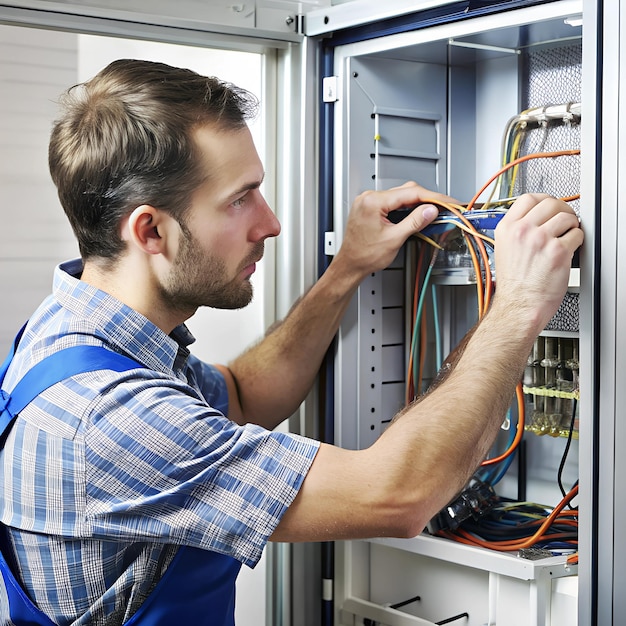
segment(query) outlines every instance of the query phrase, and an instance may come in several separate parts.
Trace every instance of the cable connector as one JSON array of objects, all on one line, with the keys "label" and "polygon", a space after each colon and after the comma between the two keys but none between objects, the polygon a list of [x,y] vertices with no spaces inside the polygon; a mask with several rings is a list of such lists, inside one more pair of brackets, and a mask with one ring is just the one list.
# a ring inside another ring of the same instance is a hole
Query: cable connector
[{"label": "cable connector", "polygon": [[492,486],[482,481],[475,481],[429,521],[428,530],[432,535],[442,530],[455,530],[466,520],[471,518],[477,520],[482,517],[498,503],[499,499]]}]

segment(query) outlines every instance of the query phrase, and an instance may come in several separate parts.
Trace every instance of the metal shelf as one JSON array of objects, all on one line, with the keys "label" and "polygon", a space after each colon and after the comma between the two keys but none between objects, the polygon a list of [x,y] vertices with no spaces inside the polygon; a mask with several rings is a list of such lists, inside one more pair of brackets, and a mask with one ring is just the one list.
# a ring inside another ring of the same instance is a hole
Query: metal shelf
[{"label": "metal shelf", "polygon": [[411,539],[379,538],[368,541],[420,555],[514,578],[529,581],[550,579],[574,575],[578,573],[578,566],[567,564],[565,556],[557,556],[544,559],[533,560],[517,557],[515,553],[500,552],[493,550],[471,546],[426,534],[423,534]]}]

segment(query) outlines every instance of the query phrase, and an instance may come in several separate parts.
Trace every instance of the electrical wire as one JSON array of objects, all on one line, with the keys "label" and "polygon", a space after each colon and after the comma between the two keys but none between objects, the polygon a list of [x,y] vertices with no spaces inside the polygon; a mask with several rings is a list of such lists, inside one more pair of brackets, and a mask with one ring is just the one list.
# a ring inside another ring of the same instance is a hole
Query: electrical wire
[{"label": "electrical wire", "polygon": [[437,286],[433,283],[431,287],[431,296],[433,315],[433,320],[435,335],[435,349],[436,355],[435,368],[437,372],[443,364],[443,350],[440,325],[439,320],[439,311],[437,291]]},{"label": "electrical wire", "polygon": [[[522,122],[520,118],[529,112],[526,110],[521,113],[511,118],[508,122],[503,137],[501,151],[501,166],[505,166],[509,162],[516,158],[521,144],[521,131],[526,128],[526,123]],[[508,171],[498,178],[488,199],[483,205],[484,211],[491,204],[494,196],[500,195],[503,188],[507,188],[507,195],[511,195],[514,185],[517,168]],[[511,179],[508,183],[506,179]]]},{"label": "electrical wire", "polygon": [[[422,393],[423,387],[424,370],[426,357],[426,349],[420,350],[420,354],[417,384],[418,395]],[[421,318],[420,329],[420,339],[421,345],[425,347],[427,344],[427,310],[424,306]],[[430,275],[431,269],[434,264],[433,262],[429,270],[429,277]],[[426,294],[426,288],[422,291]]]},{"label": "electrical wire", "polygon": [[[499,464],[481,465],[482,468],[486,468],[479,472],[479,480],[493,486],[499,483],[506,473],[512,463],[515,456],[513,449],[512,452]],[[509,438],[505,449],[511,449],[518,429],[509,428]],[[510,425],[511,421],[511,410],[509,409],[507,413],[507,419]]]},{"label": "electrical wire", "polygon": [[[431,259],[422,282],[423,286],[421,290],[415,290],[419,295],[414,320],[411,348],[410,355],[418,354],[417,349],[419,344],[418,340],[418,336],[423,347],[426,343],[420,339],[423,337],[422,322],[426,292],[426,288],[429,282],[439,249],[435,248],[432,254]],[[422,357],[416,360],[414,355],[411,360],[412,364],[410,374],[414,389],[414,394],[421,393],[421,381]],[[419,280],[419,275],[416,275],[416,280]]]},{"label": "electrical wire", "polygon": [[407,405],[411,403],[415,396],[415,391],[413,383],[414,377],[413,363],[417,348],[416,343],[417,338],[415,332],[415,325],[417,317],[417,312],[419,297],[419,284],[426,251],[426,246],[420,246],[419,251],[415,276],[415,285],[413,291],[412,314],[413,325],[409,353],[408,372],[407,376],[406,395],[405,402]]},{"label": "electrical wire", "polygon": [[[578,493],[578,485],[575,485],[572,489],[547,516],[537,517],[536,513],[532,513],[535,519],[517,525],[518,534],[527,534],[519,538],[498,540],[493,538],[495,531],[483,522],[480,529],[487,528],[487,535],[491,534],[489,540],[475,532],[470,532],[463,528],[459,528],[455,531],[447,530],[441,530],[438,534],[458,542],[499,551],[516,551],[531,547],[539,544],[548,546],[557,539],[560,548],[573,549],[577,546],[577,519],[569,519],[578,513],[574,511],[564,511],[564,509]],[[521,512],[516,511],[516,515],[524,517],[523,508]],[[510,536],[511,528],[505,533]]]},{"label": "electrical wire", "polygon": [[[485,288],[483,284],[481,266],[470,236],[466,231],[463,231],[463,236],[474,267],[476,279],[476,285],[478,308],[478,315],[479,319],[483,317],[485,313]],[[490,275],[488,266],[485,273]]]},{"label": "electrical wire", "polygon": [[566,493],[563,485],[562,478],[564,468],[572,441],[574,428],[577,409],[577,401],[575,397],[572,401],[572,413],[566,444],[560,463],[557,474],[557,481],[563,497]]},{"label": "electrical wire", "polygon": [[424,277],[421,276],[425,259],[426,249],[423,245],[420,250],[415,277],[415,285],[413,295],[413,313],[412,317],[413,323],[409,355],[407,383],[407,392],[406,403],[409,404],[417,394],[416,382],[419,375],[415,357],[418,354],[420,337],[419,332],[421,324],[421,316],[423,308],[424,290],[420,290],[419,286],[421,281],[428,283],[434,262],[431,257],[431,262]]},{"label": "electrical wire", "polygon": [[547,158],[552,158],[560,156],[571,156],[580,155],[580,149],[574,150],[566,150],[547,152],[534,153],[528,154],[513,160],[505,165],[497,172],[484,184],[470,201],[467,206],[468,211],[472,209],[480,196],[496,179],[509,169],[513,168],[522,163],[532,159]]},{"label": "electrical wire", "polygon": [[516,450],[522,439],[524,431],[525,419],[525,407],[522,382],[519,382],[515,391],[517,400],[518,410],[518,418],[515,437],[508,448],[503,453],[496,457],[484,460],[481,464],[481,466],[487,466],[496,464],[504,460]]}]

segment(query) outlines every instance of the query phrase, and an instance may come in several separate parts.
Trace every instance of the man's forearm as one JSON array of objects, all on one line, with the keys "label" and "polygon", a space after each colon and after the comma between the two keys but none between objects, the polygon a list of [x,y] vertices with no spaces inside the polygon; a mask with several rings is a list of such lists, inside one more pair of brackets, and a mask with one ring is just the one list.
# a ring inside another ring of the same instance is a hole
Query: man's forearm
[{"label": "man's forearm", "polygon": [[[410,480],[415,480],[416,487],[425,490],[434,501],[434,508],[445,505],[446,501],[462,488],[489,451],[512,399],[538,330],[532,324],[520,325],[516,313],[496,305],[487,314],[482,322],[476,326],[452,357],[451,364],[442,380],[426,394],[404,409],[374,446],[379,454],[385,448],[398,459],[410,459],[409,463],[398,471],[396,488]],[[518,332],[513,334],[510,328],[516,328]]]},{"label": "man's forearm", "polygon": [[344,274],[338,264],[331,264],[324,276],[302,297],[296,302],[283,321],[270,327],[264,339],[233,361],[229,367],[236,382],[244,418],[271,429],[295,412],[312,387],[324,356],[336,333],[343,315],[358,285],[359,277]]}]

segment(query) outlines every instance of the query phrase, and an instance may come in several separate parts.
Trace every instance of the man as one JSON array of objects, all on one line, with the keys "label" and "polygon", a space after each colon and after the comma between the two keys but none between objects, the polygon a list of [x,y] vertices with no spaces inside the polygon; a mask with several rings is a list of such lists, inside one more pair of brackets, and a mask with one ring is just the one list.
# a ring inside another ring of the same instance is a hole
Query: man
[{"label": "man", "polygon": [[[473,332],[443,383],[401,413],[376,443],[362,452],[346,450],[271,430],[295,411],[313,384],[319,365],[353,294],[364,277],[389,265],[407,238],[427,225],[438,213],[432,205],[421,205],[397,225],[386,218],[391,210],[418,205],[423,198],[446,199],[411,182],[389,191],[363,193],[356,199],[347,223],[343,245],[323,277],[305,294],[282,323],[229,366],[208,366],[189,355],[190,336],[183,325],[199,307],[240,308],[253,297],[249,279],[263,253],[264,240],[278,235],[281,227],[259,191],[264,173],[245,121],[254,110],[250,95],[234,87],[182,69],[141,61],[119,60],[67,95],[64,114],[53,128],[49,152],[50,170],[80,246],[81,259],[56,268],[53,293],[32,315],[2,387],[9,393],[27,370],[47,356],[71,345],[101,345],[138,361],[138,368],[118,374],[106,368],[66,378],[41,394],[17,416],[0,455],[0,519],[6,528],[5,552],[17,580],[35,606],[57,624],[233,624],[233,585],[240,563],[255,565],[267,541],[312,541],[381,536],[415,536],[465,483],[492,444],[535,338],[555,312],[565,293],[571,258],[584,239],[576,216],[566,204],[546,196],[524,195],[512,207],[497,229],[497,292],[489,312]],[[8,620],[6,601],[0,609],[2,624]]]}]

